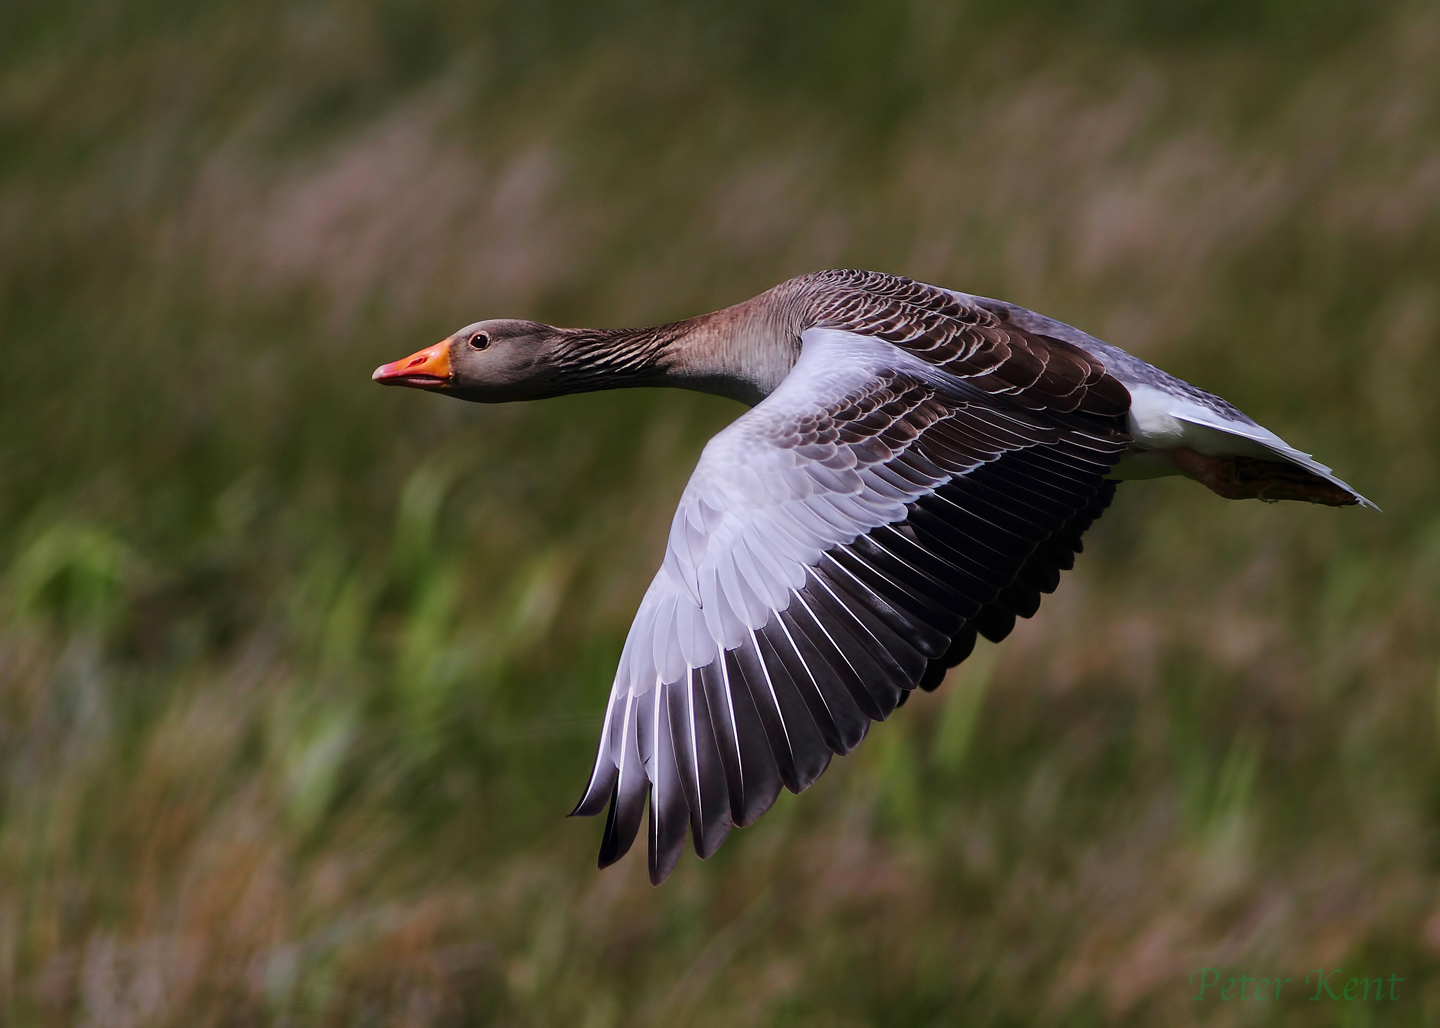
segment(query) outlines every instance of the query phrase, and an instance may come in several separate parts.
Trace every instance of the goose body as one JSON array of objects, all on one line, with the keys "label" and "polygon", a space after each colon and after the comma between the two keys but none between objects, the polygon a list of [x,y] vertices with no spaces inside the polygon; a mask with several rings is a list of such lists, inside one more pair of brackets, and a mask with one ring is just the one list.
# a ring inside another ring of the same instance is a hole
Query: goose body
[{"label": "goose body", "polygon": [[1186,474],[1227,498],[1296,499],[1333,505],[1372,504],[1314,460],[1223,401],[1087,334],[1015,305],[879,273],[833,270],[792,279],[742,304],[688,321],[639,330],[562,329],[527,321],[478,321],[426,350],[378,369],[373,378],[489,403],[627,386],[678,386],[730,396],[751,408],[708,442],[676,510],[664,559],[632,622],[609,700],[594,770],[575,814],[608,812],[599,865],[616,861],[633,845],[648,806],[649,871],[657,885],[674,868],[688,831],[701,858],[714,853],[732,826],[750,824],[772,805],[782,785],[799,793],[918,688],[934,689],[982,636],[998,642],[1055,587],[1121,479]]}]

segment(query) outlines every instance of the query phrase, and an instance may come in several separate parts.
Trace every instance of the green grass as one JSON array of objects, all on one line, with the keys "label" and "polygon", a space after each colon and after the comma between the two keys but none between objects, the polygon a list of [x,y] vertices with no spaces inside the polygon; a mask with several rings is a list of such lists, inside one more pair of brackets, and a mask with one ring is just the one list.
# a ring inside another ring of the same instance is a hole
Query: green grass
[{"label": "green grass", "polygon": [[[1406,3],[994,3],[597,4],[18,2],[0,8],[0,1015],[5,1025],[616,1025],[1417,1024],[1440,1020],[1440,474],[1440,19]],[[373,387],[368,372],[477,318],[513,315],[573,324],[657,323],[738,301],[790,275],[827,266],[874,267],[1006,298],[1076,323],[1219,393],[1331,465],[1386,513],[1224,502],[1189,482],[1127,483],[1058,593],[1003,646],[983,649],[935,695],[917,697],[816,785],[652,890],[639,856],[597,873],[598,822],[563,819],[585,782],[610,676],[632,611],[659,560],[669,516],[700,446],[740,408],[698,394],[618,392],[491,409]],[[1295,977],[1281,1003],[1193,1003],[1186,976],[1201,967]],[[1406,979],[1395,1004],[1311,1003],[1302,977],[1317,966]]]}]

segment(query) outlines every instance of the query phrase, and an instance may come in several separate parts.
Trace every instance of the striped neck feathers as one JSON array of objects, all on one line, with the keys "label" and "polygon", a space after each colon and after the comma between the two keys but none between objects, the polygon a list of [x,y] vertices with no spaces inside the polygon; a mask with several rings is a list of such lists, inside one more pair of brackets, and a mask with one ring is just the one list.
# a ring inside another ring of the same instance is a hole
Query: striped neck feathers
[{"label": "striped neck feathers", "polygon": [[799,355],[799,306],[780,293],[788,283],[744,303],[706,315],[651,328],[635,329],[559,329],[554,361],[555,370],[563,376],[571,392],[635,386],[662,386],[683,388],[725,396],[753,406],[770,393],[790,371]]}]

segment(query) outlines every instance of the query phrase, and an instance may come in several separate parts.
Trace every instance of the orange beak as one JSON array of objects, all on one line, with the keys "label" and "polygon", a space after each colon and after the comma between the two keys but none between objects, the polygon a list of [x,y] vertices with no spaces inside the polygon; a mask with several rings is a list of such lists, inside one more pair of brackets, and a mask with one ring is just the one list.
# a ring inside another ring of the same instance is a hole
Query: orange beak
[{"label": "orange beak", "polygon": [[400,360],[382,365],[373,372],[372,380],[384,385],[406,386],[432,390],[445,388],[453,378],[449,360],[449,340],[447,339]]}]

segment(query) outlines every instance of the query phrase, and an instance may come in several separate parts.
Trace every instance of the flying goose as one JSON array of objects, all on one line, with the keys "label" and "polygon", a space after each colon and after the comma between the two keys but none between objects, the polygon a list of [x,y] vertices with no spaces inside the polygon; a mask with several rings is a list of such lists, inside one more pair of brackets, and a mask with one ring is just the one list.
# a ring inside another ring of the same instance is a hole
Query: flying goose
[{"label": "flying goose", "polygon": [[1119,479],[1185,474],[1224,497],[1375,506],[1324,467],[1222,400],[1077,329],[1012,304],[881,273],[837,269],[794,278],[736,306],[684,321],[645,329],[574,329],[520,320],[482,320],[407,358],[377,368],[373,380],[481,402],[503,402],[630,386],[672,386],[729,396],[751,408],[707,443],[675,513],[662,566],[642,599],[626,641],[608,703],[593,773],[574,814],[608,813],[599,859],[602,869],[629,851],[648,807],[649,875],[659,885],[677,863],[688,828],[700,858],[713,855],[732,827],[751,824],[774,803],[782,785],[798,794],[918,688],[932,691],[971,652],[978,635],[998,643],[1052,591],[1082,548],[1081,536],[1110,503]]}]

